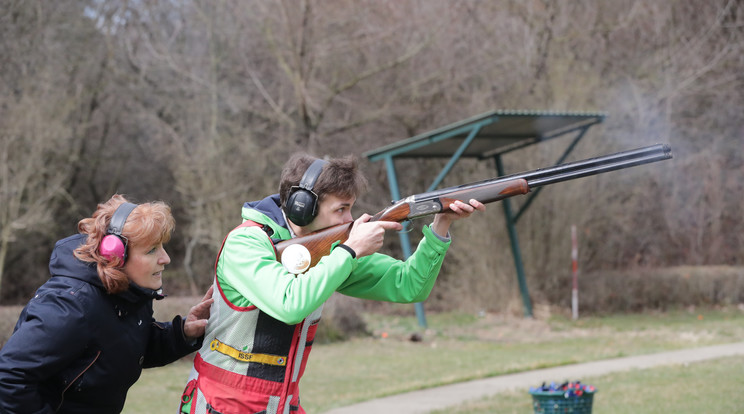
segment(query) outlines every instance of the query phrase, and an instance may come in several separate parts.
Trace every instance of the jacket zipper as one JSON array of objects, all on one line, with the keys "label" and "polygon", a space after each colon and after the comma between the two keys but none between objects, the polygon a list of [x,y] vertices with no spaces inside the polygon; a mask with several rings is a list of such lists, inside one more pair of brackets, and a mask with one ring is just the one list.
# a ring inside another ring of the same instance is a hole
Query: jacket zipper
[{"label": "jacket zipper", "polygon": [[96,354],[95,358],[72,380],[69,383],[64,389],[61,396],[61,400],[59,404],[55,410],[55,412],[59,411],[59,410],[64,402],[64,396],[67,391],[72,385],[76,381],[86,372],[87,372],[97,360],[101,353],[100,349]]}]

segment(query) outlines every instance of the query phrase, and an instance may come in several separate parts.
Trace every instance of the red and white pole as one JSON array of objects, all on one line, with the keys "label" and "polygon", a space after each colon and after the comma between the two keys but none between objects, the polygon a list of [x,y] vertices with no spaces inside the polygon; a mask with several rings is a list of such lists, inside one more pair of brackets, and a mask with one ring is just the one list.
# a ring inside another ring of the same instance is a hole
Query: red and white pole
[{"label": "red and white pole", "polygon": [[572,275],[573,279],[572,294],[572,316],[574,320],[578,320],[578,279],[577,275],[578,271],[578,254],[577,241],[576,226],[572,224],[571,228],[572,250],[571,256],[572,260]]}]

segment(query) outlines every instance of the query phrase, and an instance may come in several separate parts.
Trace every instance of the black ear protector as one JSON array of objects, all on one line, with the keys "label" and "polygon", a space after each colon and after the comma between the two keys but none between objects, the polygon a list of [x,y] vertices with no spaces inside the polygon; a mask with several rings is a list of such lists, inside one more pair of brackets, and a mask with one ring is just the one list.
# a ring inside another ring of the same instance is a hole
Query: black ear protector
[{"label": "black ear protector", "polygon": [[99,253],[110,260],[117,257],[121,259],[121,266],[123,266],[127,256],[127,246],[128,242],[126,238],[122,236],[123,228],[129,215],[138,205],[126,202],[118,207],[112,216],[107,230],[107,234],[101,241],[99,248]]},{"label": "black ear protector", "polygon": [[316,159],[309,167],[304,174],[298,186],[292,186],[286,204],[286,214],[288,219],[293,223],[299,226],[305,226],[311,223],[317,215],[318,196],[312,190],[327,161],[319,159]]}]

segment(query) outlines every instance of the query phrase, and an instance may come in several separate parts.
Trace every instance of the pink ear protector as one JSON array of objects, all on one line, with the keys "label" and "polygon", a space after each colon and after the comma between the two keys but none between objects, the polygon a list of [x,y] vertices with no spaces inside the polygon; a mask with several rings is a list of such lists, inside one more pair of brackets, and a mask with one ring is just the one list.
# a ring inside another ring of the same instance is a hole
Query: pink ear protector
[{"label": "pink ear protector", "polygon": [[130,203],[123,203],[116,210],[111,219],[107,230],[107,234],[102,240],[99,246],[99,250],[100,254],[110,260],[119,257],[121,260],[121,266],[123,266],[127,255],[127,242],[126,238],[122,236],[123,227],[129,215],[138,205]]}]

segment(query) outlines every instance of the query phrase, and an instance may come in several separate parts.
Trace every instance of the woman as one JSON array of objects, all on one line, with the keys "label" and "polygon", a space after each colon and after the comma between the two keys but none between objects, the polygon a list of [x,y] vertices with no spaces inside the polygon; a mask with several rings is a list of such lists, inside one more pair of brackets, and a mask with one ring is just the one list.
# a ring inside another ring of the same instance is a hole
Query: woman
[{"label": "woman", "polygon": [[119,194],[97,207],[92,217],[81,220],[78,225],[79,234],[57,241],[50,260],[51,278],[39,288],[20,315],[13,334],[0,351],[0,413],[121,413],[128,390],[140,376],[142,368],[161,366],[172,362],[198,349],[201,345],[212,299],[210,290],[201,302],[191,309],[185,320],[177,316],[170,322],[158,322],[153,319],[152,299],[161,299],[162,272],[170,260],[162,245],[170,239],[175,223],[168,206],[160,201],[136,205],[129,203]]}]

